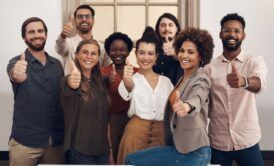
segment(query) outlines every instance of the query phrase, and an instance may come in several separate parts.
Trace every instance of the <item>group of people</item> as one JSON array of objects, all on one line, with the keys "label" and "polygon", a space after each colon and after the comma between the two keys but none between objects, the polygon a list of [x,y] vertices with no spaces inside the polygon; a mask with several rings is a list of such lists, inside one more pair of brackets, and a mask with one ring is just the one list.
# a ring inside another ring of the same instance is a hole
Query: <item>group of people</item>
[{"label": "group of people", "polygon": [[135,52],[139,68],[133,67],[127,59],[134,46],[130,37],[126,33],[115,32],[108,37],[103,44],[93,39],[92,30],[94,22],[95,11],[88,5],[81,5],[75,10],[74,15],[64,27],[56,42],[56,51],[63,57],[63,65],[55,58],[49,55],[44,49],[47,37],[47,26],[41,18],[34,17],[27,19],[22,26],[22,37],[28,47],[23,53],[11,59],[7,67],[14,94],[14,111],[12,131],[9,143],[9,153],[10,165],[15,166],[20,165],[33,166],[39,163],[56,164],[121,164],[144,165],[206,165],[211,162],[212,164],[231,165],[234,160],[238,165],[264,165],[258,143],[261,136],[256,107],[255,95],[265,89],[267,68],[261,56],[252,56],[243,52],[241,45],[245,37],[245,23],[244,18],[235,13],[224,16],[221,21],[221,30],[219,35],[223,45],[223,53],[212,61],[214,45],[212,37],[208,31],[196,28],[186,28],[182,30],[175,16],[169,13],[165,13],[159,17],[154,29],[147,26],[141,38],[136,41]]}]

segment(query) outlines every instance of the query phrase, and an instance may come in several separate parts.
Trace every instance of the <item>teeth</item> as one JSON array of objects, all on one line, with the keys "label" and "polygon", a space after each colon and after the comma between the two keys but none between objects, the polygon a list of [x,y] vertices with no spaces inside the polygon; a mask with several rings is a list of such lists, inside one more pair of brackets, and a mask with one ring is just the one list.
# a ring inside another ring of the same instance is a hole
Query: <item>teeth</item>
[{"label": "teeth", "polygon": [[232,44],[236,42],[234,39],[231,39],[227,41],[229,42],[227,43],[231,43]]}]

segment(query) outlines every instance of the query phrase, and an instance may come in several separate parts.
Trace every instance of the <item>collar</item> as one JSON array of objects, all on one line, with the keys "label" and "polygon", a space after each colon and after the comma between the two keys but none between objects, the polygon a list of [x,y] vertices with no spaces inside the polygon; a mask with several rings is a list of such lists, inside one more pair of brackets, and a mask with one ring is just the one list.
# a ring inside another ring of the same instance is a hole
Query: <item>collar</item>
[{"label": "collar", "polygon": [[[31,63],[35,63],[33,62],[38,61],[27,48],[25,51],[26,60],[27,58]],[[44,52],[47,60],[47,62],[49,62],[53,63],[52,57],[51,59],[47,52]]]},{"label": "collar", "polygon": [[[242,63],[243,63],[246,56],[247,55],[243,52],[245,51],[241,51],[237,56],[235,59],[236,60]],[[222,62],[229,62],[229,60],[227,60],[223,54],[221,55],[218,57],[217,56],[217,60],[216,58],[217,62],[221,63]]]}]

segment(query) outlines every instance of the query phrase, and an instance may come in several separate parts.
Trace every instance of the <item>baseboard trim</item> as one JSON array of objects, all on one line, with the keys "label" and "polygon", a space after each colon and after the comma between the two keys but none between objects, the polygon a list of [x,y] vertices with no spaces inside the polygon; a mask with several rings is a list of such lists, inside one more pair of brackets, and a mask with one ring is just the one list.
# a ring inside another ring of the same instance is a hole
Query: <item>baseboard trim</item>
[{"label": "baseboard trim", "polygon": [[9,155],[8,151],[0,151],[0,160],[8,160],[9,159]]},{"label": "baseboard trim", "polygon": [[[262,153],[263,159],[266,160],[274,160],[274,151],[261,151]],[[0,160],[8,160],[9,158],[9,156],[8,151],[0,151]]]},{"label": "baseboard trim", "polygon": [[274,160],[274,151],[261,151],[263,156],[263,159],[266,160]]}]

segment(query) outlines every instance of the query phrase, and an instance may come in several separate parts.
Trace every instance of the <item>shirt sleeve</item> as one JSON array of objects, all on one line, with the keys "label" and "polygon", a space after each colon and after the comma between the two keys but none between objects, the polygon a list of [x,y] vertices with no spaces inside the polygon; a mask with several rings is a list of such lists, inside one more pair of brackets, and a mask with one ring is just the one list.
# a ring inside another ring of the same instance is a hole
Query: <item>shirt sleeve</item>
[{"label": "shirt sleeve", "polygon": [[266,84],[267,80],[266,82],[267,68],[265,62],[261,56],[257,56],[252,58],[252,66],[251,71],[247,77],[257,77],[259,78],[261,83],[261,87],[258,93],[262,91],[266,88]]},{"label": "shirt sleeve", "polygon": [[62,78],[61,83],[61,96],[63,97],[67,97],[77,95],[81,93],[79,88],[75,90],[69,87],[68,84],[67,79],[68,81],[68,76],[66,76]]},{"label": "shirt sleeve", "polygon": [[129,101],[131,99],[133,90],[130,92],[128,92],[124,84],[123,80],[122,80],[119,85],[118,87],[118,91],[120,95],[125,101]]},{"label": "shirt sleeve", "polygon": [[203,104],[205,103],[209,103],[209,97],[210,81],[208,77],[204,75],[203,75],[196,80],[194,84],[191,88],[191,93],[188,97],[184,102],[185,102],[191,105],[192,111],[190,115],[194,115],[196,113],[200,112],[201,109]]},{"label": "shirt sleeve", "polygon": [[61,35],[59,35],[56,41],[55,49],[58,54],[64,57],[66,57],[68,54],[68,50],[69,52],[67,45],[66,40],[61,37]]}]

